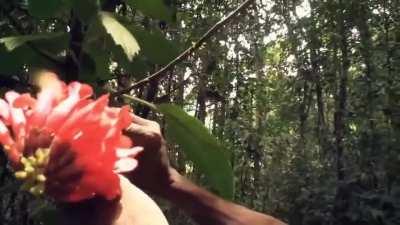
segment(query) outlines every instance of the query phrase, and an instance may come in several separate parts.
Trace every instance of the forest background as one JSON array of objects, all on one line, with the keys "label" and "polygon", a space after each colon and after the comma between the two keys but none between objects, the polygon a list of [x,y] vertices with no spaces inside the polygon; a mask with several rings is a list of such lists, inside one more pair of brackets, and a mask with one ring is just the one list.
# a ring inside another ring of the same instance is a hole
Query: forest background
[{"label": "forest background", "polygon": [[[171,133],[170,158],[173,165],[182,173],[197,183],[250,208],[281,218],[292,225],[342,224],[346,225],[361,224],[400,225],[400,1],[396,0],[224,0],[18,0],[12,1],[0,0],[0,91],[2,96],[7,90],[36,91],[31,82],[33,73],[41,68],[54,71],[66,81],[78,80],[91,83],[98,93],[113,92],[114,104],[131,104],[138,115],[159,121]],[[50,224],[55,221],[51,202],[36,199],[17,188],[18,184],[13,177],[2,152],[0,158],[0,224]],[[160,200],[159,202],[172,225],[193,224],[179,209]],[[160,106],[159,113],[138,102],[136,97]],[[192,132],[189,137],[176,125],[181,122]],[[213,136],[207,134],[200,123],[204,125]],[[198,119],[193,120],[179,108]],[[216,149],[209,149],[208,139]],[[174,103],[178,108],[164,103]],[[153,73],[153,78],[145,79]]]}]

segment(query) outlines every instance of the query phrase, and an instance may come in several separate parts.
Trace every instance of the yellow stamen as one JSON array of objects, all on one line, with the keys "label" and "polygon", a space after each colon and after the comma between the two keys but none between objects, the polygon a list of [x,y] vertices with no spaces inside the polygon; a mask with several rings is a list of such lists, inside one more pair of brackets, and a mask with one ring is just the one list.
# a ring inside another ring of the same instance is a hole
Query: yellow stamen
[{"label": "yellow stamen", "polygon": [[29,191],[31,193],[36,196],[42,195],[44,192],[44,186],[43,184],[40,184],[36,185],[30,188]]},{"label": "yellow stamen", "polygon": [[35,168],[33,166],[29,165],[30,166],[26,166],[24,170],[26,172],[29,174],[34,173],[35,172]]},{"label": "yellow stamen", "polygon": [[40,175],[37,175],[36,180],[40,182],[45,182],[46,181],[46,177],[42,174],[38,174]]},{"label": "yellow stamen", "polygon": [[37,161],[36,159],[36,161],[39,166],[45,166],[47,163],[48,162],[50,153],[49,149],[38,149],[35,154],[36,156]]},{"label": "yellow stamen", "polygon": [[42,148],[40,148],[35,152],[35,156],[38,158],[43,157],[44,156],[44,152]]},{"label": "yellow stamen", "polygon": [[21,163],[26,167],[31,165],[29,164],[31,164],[27,158],[23,157],[21,159]]},{"label": "yellow stamen", "polygon": [[15,172],[15,177],[18,179],[23,180],[21,179],[26,179],[28,175],[28,173],[24,171],[17,171],[19,172]]},{"label": "yellow stamen", "polygon": [[28,191],[34,195],[40,195],[44,193],[45,187],[46,178],[44,174],[44,171],[49,159],[50,151],[49,149],[43,149],[41,148],[36,150],[34,154],[28,157],[22,157],[20,161],[23,167],[20,171],[16,171],[15,174],[16,178],[24,181],[21,188]]}]

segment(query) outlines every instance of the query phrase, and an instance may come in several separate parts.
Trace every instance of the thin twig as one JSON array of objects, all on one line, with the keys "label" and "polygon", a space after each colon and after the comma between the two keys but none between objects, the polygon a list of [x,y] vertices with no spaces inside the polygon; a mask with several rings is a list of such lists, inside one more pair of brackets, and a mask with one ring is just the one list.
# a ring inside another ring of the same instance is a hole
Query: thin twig
[{"label": "thin twig", "polygon": [[256,0],[247,0],[239,6],[227,16],[223,18],[217,23],[213,26],[195,43],[190,47],[183,52],[176,58],[170,62],[165,66],[156,72],[149,76],[135,83],[131,86],[127,88],[111,94],[112,97],[117,97],[129,92],[134,89],[148,83],[148,82],[152,80],[159,79],[164,76],[166,71],[188,57],[191,54],[200,47],[201,47],[204,42],[223,26],[226,24],[240,12],[248,7],[252,3]]},{"label": "thin twig", "polygon": [[130,100],[133,101],[137,102],[146,106],[152,109],[153,110],[157,110],[157,106],[145,100],[138,98],[134,96],[131,96],[126,94],[122,94],[122,97]]}]

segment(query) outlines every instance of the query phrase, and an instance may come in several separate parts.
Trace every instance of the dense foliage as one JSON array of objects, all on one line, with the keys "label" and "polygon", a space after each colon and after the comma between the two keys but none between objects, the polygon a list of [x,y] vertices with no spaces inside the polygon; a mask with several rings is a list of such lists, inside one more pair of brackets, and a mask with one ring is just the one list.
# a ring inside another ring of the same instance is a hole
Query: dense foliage
[{"label": "dense foliage", "polygon": [[[152,110],[146,105],[131,102],[137,114],[166,123],[166,136],[171,138],[170,157],[173,164],[186,176],[228,198],[232,193],[230,164],[233,169],[235,187],[234,200],[251,208],[283,218],[292,225],[315,224],[377,224],[392,225],[400,223],[400,91],[400,2],[396,0],[334,0],[328,1],[306,0],[257,0],[217,32],[213,33],[194,53],[163,73],[161,77],[135,86],[138,81],[155,72],[178,56],[180,52],[194,44],[208,29],[235,9],[243,1],[231,0],[124,0],[30,0],[12,1],[0,0],[0,74],[1,94],[10,89],[36,91],[29,81],[37,69],[48,69],[57,72],[66,81],[77,80],[89,82],[96,86],[96,93],[113,92],[135,85],[129,94],[156,104],[158,109]],[[51,203],[35,200],[29,195],[16,190],[18,185],[6,165],[5,158],[0,156],[0,224],[38,224],[43,220],[54,220],[51,213]],[[189,224],[189,220],[174,206],[164,205],[171,224]],[[126,103],[127,99],[117,95],[114,104]],[[174,103],[199,120],[194,120],[177,107],[166,103]],[[208,135],[200,123],[204,124],[220,143]],[[225,164],[224,158],[229,158],[230,162]]]}]

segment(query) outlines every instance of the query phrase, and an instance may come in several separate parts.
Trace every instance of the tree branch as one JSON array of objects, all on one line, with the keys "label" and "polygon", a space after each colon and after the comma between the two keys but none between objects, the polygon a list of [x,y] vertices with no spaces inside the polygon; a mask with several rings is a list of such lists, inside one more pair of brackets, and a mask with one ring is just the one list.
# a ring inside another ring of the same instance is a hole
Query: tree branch
[{"label": "tree branch", "polygon": [[152,80],[159,79],[163,77],[168,70],[185,59],[201,46],[205,41],[213,35],[223,26],[229,22],[233,18],[238,15],[241,11],[245,9],[256,0],[246,0],[227,16],[223,18],[217,23],[213,26],[195,43],[190,47],[183,52],[176,58],[170,62],[165,66],[156,72],[149,76],[135,83],[130,87],[111,94],[111,97],[117,97],[129,92],[134,89],[141,86],[146,84]]}]

